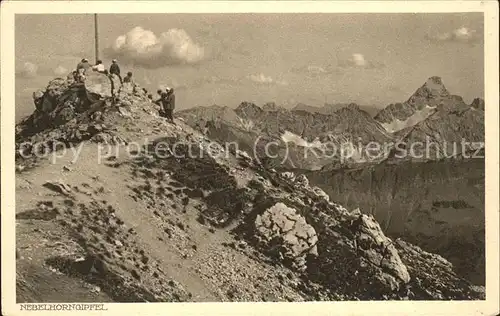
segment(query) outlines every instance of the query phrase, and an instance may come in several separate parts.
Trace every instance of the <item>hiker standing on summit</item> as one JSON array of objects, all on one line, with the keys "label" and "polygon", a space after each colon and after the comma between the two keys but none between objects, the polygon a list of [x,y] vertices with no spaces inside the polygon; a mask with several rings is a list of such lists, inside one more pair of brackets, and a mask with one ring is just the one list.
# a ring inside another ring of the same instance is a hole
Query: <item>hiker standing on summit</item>
[{"label": "hiker standing on summit", "polygon": [[120,83],[123,83],[122,76],[121,78],[120,72],[120,68],[118,64],[116,59],[113,59],[110,67],[109,72],[112,76],[113,74],[117,75],[119,77]]},{"label": "hiker standing on summit", "polygon": [[171,121],[171,123],[174,123],[173,112],[175,108],[175,98],[174,89],[172,88],[167,88],[166,91],[167,91],[166,95],[162,94],[162,101],[165,114],[167,119]]}]

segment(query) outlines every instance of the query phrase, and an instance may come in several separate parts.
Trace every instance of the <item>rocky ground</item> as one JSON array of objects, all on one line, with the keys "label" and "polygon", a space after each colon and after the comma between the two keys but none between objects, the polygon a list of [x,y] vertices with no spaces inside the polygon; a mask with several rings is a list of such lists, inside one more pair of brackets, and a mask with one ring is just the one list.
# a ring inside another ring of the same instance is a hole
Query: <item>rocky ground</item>
[{"label": "rocky ground", "polygon": [[[276,172],[238,151],[226,152],[209,145],[211,141],[179,119],[174,126],[158,117],[155,107],[140,88],[122,87],[103,75],[90,76],[83,87],[64,79],[51,82],[48,88],[35,96],[36,112],[16,128],[16,220],[17,302],[115,301],[119,302],[368,300],[380,299],[417,300],[484,299],[484,288],[474,286],[456,274],[452,265],[439,255],[429,253],[402,240],[388,238],[373,216],[350,210],[333,201],[320,189],[309,184],[308,177]],[[23,146],[26,142],[58,145],[56,155],[40,159],[26,158],[30,153],[40,153],[38,146]]]}]

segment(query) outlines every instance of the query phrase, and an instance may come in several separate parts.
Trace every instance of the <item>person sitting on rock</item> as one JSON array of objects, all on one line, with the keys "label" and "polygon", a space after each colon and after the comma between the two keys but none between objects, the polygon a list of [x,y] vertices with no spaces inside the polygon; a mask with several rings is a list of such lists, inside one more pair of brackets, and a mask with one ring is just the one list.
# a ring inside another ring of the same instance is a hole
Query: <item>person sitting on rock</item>
[{"label": "person sitting on rock", "polygon": [[126,76],[123,79],[123,83],[131,83],[133,86],[134,82],[132,78],[132,72],[128,72]]},{"label": "person sitting on rock", "polygon": [[123,83],[122,76],[121,78],[120,72],[120,68],[118,64],[116,59],[113,59],[109,71],[109,72],[112,76],[113,74],[119,77],[120,83]]},{"label": "person sitting on rock", "polygon": [[100,73],[105,73],[106,70],[102,62],[102,60],[97,60],[96,64],[92,67],[92,70]]}]

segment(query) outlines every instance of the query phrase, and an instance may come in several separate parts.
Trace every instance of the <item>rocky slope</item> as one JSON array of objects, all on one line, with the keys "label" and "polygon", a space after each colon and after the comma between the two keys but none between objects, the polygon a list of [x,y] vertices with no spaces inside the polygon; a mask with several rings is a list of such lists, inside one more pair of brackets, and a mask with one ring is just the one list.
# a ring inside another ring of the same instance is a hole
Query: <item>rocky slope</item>
[{"label": "rocky slope", "polygon": [[[46,90],[36,96],[35,101],[46,105],[16,128],[17,157],[16,196],[17,302],[114,301],[118,302],[193,301],[278,301],[388,299],[484,299],[484,288],[473,286],[455,273],[452,264],[438,255],[430,253],[402,240],[388,238],[374,217],[355,211],[349,211],[329,198],[322,190],[309,184],[307,177],[288,173],[278,174],[239,151],[229,152],[209,146],[211,141],[179,119],[174,126],[157,117],[154,105],[137,89],[113,85],[97,75],[78,88],[69,80],[52,80]],[[40,152],[37,146],[23,146],[22,142],[43,143],[52,154],[36,160],[27,155]],[[116,89],[117,98],[111,98],[108,88]],[[59,115],[62,119],[55,121],[48,119]]]},{"label": "rocky slope", "polygon": [[484,177],[485,173],[484,158],[475,159],[446,159],[424,163],[419,163],[408,161],[389,162],[362,168],[338,170],[326,170],[306,173],[311,182],[320,187],[334,199],[349,208],[359,208],[368,214],[372,214],[381,224],[387,234],[392,237],[400,237],[416,244],[428,251],[439,253],[453,263],[459,274],[477,284],[485,284],[485,257],[484,253],[485,241],[485,202]]}]

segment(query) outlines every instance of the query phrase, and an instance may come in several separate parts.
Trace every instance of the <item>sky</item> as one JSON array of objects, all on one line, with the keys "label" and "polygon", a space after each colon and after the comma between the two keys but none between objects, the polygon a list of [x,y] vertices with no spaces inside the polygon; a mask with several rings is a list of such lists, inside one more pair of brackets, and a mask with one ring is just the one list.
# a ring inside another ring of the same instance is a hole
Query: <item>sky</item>
[{"label": "sky", "polygon": [[[167,86],[175,88],[177,110],[215,104],[233,107],[246,100],[260,105],[270,101],[289,109],[299,102],[320,107],[325,103],[355,103],[383,108],[389,104],[404,101],[431,76],[440,76],[450,93],[462,96],[467,103],[484,94],[483,17],[481,13],[456,13],[382,14],[374,13],[330,14],[98,14],[100,56],[107,67],[112,58],[117,58],[123,72],[132,71],[137,83],[151,91]],[[92,14],[62,14],[56,15],[39,14],[35,15],[16,15],[15,25],[16,79],[16,119],[31,113],[34,108],[31,96],[34,91],[45,87],[50,79],[68,74],[83,56],[94,61],[94,18]]]}]

